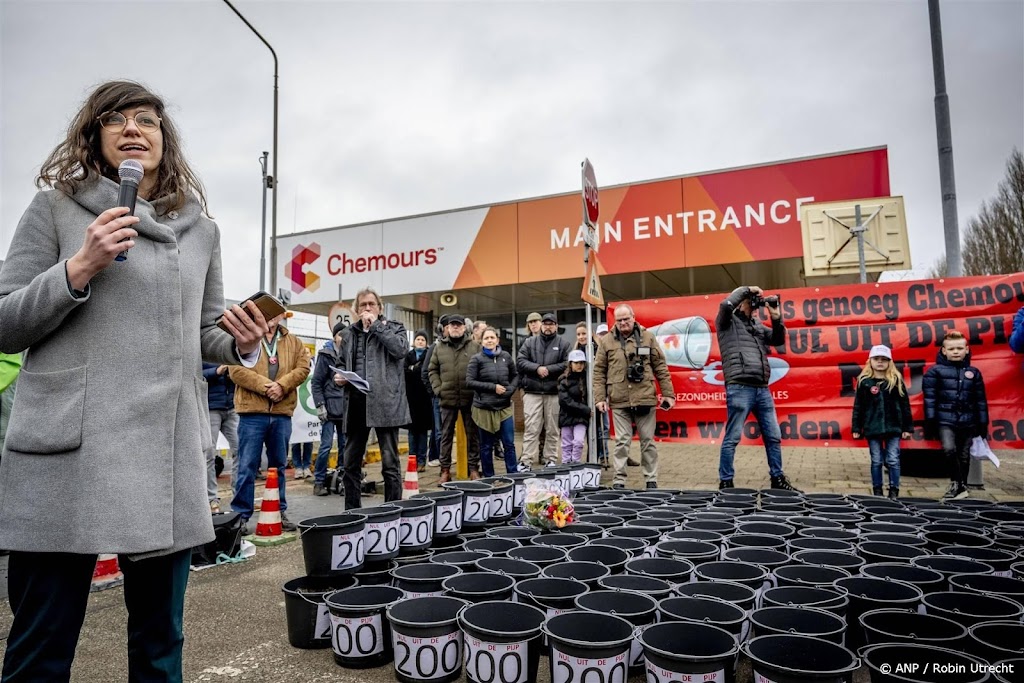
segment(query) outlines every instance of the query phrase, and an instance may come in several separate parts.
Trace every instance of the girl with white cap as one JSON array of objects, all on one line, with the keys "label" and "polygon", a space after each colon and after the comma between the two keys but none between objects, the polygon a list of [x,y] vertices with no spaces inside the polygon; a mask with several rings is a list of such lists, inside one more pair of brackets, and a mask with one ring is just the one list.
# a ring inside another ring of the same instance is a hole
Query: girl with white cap
[{"label": "girl with white cap", "polygon": [[867,439],[871,462],[872,487],[874,495],[883,495],[883,482],[882,473],[883,457],[889,472],[889,499],[898,499],[900,482],[900,439],[910,438],[913,427],[909,397],[902,375],[893,362],[891,349],[883,345],[876,345],[870,350],[868,362],[858,377],[852,417],[852,437],[858,440],[862,435]]},{"label": "girl with white cap", "polygon": [[562,463],[567,464],[581,462],[583,449],[590,417],[586,365],[586,354],[579,349],[569,352],[567,368],[558,380],[559,412],[558,421],[561,433]]}]

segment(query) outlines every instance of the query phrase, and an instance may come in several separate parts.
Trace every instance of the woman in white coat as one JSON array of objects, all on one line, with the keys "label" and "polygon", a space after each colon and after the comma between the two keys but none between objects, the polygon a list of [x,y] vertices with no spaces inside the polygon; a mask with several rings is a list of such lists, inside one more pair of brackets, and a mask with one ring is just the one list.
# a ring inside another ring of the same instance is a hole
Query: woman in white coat
[{"label": "woman in white coat", "polygon": [[[182,618],[191,547],[214,539],[206,492],[204,450],[211,445],[202,359],[219,364],[254,364],[267,323],[253,304],[224,311],[218,227],[208,218],[202,185],[185,161],[180,140],[161,99],[136,82],[108,82],[93,91],[71,123],[67,136],[44,163],[36,183],[41,189],[19,223],[0,275],[0,352],[26,354],[0,467],[0,547],[11,550],[8,582],[13,619],[3,664],[3,682],[68,680],[98,553],[118,553],[125,580],[124,595],[128,613],[129,680],[181,681]],[[134,217],[118,207],[118,166],[128,158],[140,162],[144,170]],[[114,261],[117,253],[127,250],[127,261]],[[222,313],[227,334],[215,324]]]}]

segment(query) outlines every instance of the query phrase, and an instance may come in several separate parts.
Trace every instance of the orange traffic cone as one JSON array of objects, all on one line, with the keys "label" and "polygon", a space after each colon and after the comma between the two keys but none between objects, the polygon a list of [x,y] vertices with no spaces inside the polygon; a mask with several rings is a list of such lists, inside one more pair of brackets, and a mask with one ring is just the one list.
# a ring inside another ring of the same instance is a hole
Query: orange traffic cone
[{"label": "orange traffic cone", "polygon": [[277,467],[268,467],[265,487],[254,537],[252,541],[255,545],[274,545],[295,539],[295,534],[283,534],[280,507],[279,476]]},{"label": "orange traffic cone", "polygon": [[101,554],[98,558],[93,577],[91,589],[94,592],[103,590],[123,584],[124,578],[119,568],[117,556],[113,554]]},{"label": "orange traffic cone", "polygon": [[403,491],[402,500],[408,499],[419,493],[417,458],[415,454],[408,455],[408,464],[403,485]]}]

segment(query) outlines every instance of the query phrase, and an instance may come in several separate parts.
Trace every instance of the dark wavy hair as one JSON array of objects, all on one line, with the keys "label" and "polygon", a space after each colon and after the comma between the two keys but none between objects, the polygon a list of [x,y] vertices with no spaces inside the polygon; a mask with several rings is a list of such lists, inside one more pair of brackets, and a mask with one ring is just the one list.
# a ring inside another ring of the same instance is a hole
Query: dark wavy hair
[{"label": "dark wavy hair", "polygon": [[103,157],[101,149],[101,126],[97,118],[107,111],[118,111],[141,106],[151,106],[162,120],[163,154],[157,173],[157,180],[151,202],[161,199],[172,198],[161,206],[163,212],[183,208],[190,191],[196,195],[204,213],[209,214],[204,187],[185,159],[178,131],[169,117],[162,99],[142,85],[132,81],[111,81],[100,85],[91,93],[70,124],[66,138],[51,153],[43,164],[35,183],[38,188],[54,187],[73,194],[81,183],[89,179],[95,174],[119,182],[117,169],[110,166]]}]

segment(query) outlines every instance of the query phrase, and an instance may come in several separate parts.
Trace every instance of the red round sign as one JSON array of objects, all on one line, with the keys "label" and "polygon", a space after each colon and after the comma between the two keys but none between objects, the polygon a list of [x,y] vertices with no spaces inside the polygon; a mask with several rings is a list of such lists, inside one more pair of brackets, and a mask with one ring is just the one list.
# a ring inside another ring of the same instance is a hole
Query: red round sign
[{"label": "red round sign", "polygon": [[586,158],[583,163],[582,180],[582,192],[584,208],[587,223],[591,225],[596,225],[599,217],[599,209],[598,188],[593,166]]}]

